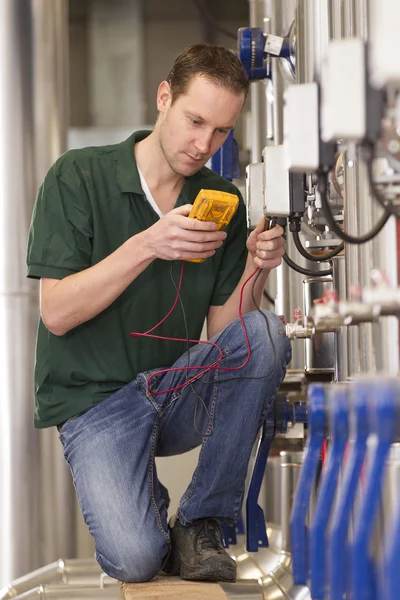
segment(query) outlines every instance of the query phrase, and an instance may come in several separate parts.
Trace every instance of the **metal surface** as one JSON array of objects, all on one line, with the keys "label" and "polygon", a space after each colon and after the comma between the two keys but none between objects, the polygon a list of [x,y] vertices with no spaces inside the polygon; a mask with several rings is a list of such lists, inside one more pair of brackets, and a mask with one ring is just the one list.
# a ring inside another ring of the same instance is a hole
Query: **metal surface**
[{"label": "metal surface", "polygon": [[35,541],[38,535],[36,514],[37,438],[32,429],[32,380],[34,345],[37,315],[36,287],[25,279],[24,268],[25,246],[35,191],[33,176],[33,116],[31,108],[32,72],[31,54],[32,24],[29,4],[21,0],[6,0],[0,3],[0,70],[0,100],[1,104],[0,123],[0,318],[0,356],[2,367],[2,390],[0,431],[0,586],[18,575],[31,570],[37,565],[35,554]]},{"label": "metal surface", "polygon": [[[334,333],[316,333],[313,338],[305,341],[305,371],[310,374],[333,373],[335,360],[334,349]],[[333,290],[333,282],[331,277],[321,277],[319,278],[305,279],[303,283],[304,289],[304,314],[309,314],[316,300],[323,297],[327,292]]]},{"label": "metal surface", "polygon": [[281,530],[277,525],[269,523],[267,530],[269,542],[269,548],[262,548],[256,553],[246,553],[243,536],[238,536],[238,545],[230,548],[229,553],[237,560],[238,580],[256,579],[261,586],[264,600],[273,599],[310,600],[309,589],[303,586],[294,586],[291,569],[292,565],[290,550],[290,515],[304,454],[300,452],[281,451],[279,457],[275,457],[275,464],[279,472],[279,478],[269,482],[270,486],[279,486],[279,494],[275,496],[280,509]]},{"label": "metal surface", "polygon": [[[68,98],[66,83],[68,79],[67,60],[67,0],[6,0],[0,3],[1,43],[1,68],[0,181],[2,201],[0,205],[0,352],[3,368],[2,406],[0,425],[0,585],[64,554],[68,556],[74,551],[69,543],[75,525],[70,518],[72,493],[67,493],[70,477],[54,432],[35,432],[32,427],[33,409],[33,374],[34,347],[38,316],[38,285],[26,279],[25,255],[27,235],[37,187],[51,163],[65,150],[67,119],[66,105]],[[57,535],[57,544],[52,543]]]},{"label": "metal surface", "polygon": [[[336,382],[348,380],[348,335],[349,329],[346,327],[341,327],[339,331],[334,334],[334,352],[335,356],[334,371],[334,381]],[[333,266],[333,287],[340,300],[346,299],[346,270],[345,257],[342,255],[334,258],[332,262]]]},{"label": "metal surface", "polygon": [[[267,108],[266,85],[266,81],[255,81],[250,83],[251,129],[251,153],[250,160],[252,164],[261,162],[262,152],[267,143]],[[258,27],[264,30],[264,5],[263,0],[249,0],[250,20],[250,27]]]}]

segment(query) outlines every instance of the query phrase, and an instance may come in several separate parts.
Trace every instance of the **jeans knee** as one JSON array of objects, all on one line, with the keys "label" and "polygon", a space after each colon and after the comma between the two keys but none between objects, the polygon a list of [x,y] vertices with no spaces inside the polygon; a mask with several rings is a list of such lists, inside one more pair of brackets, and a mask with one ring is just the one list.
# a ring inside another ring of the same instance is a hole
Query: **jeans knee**
[{"label": "jeans knee", "polygon": [[291,343],[285,332],[285,327],[280,317],[274,313],[266,310],[260,311],[251,311],[245,315],[245,323],[252,352],[256,352],[260,361],[267,360],[273,353],[285,366],[290,362],[292,355]]},{"label": "jeans knee", "polygon": [[105,573],[110,576],[122,582],[133,583],[147,582],[154,578],[161,569],[169,549],[168,543],[166,539],[157,541],[148,539],[141,542],[134,542],[128,547],[122,543],[118,551],[119,552],[107,557],[98,552],[96,556],[98,562]]}]

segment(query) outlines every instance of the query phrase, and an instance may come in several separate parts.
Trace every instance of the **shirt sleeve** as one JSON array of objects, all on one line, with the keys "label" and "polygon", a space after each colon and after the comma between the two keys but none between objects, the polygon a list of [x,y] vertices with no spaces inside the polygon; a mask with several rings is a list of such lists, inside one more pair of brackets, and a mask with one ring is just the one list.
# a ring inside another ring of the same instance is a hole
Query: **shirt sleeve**
[{"label": "shirt sleeve", "polygon": [[92,261],[92,218],[90,201],[86,191],[82,185],[77,165],[61,157],[49,171],[39,189],[32,216],[28,240],[27,255],[27,276],[33,278],[38,278],[42,277],[60,279],[89,267]]},{"label": "shirt sleeve", "polygon": [[235,189],[233,193],[237,194],[240,200],[238,209],[227,229],[228,236],[224,243],[224,251],[213,292],[210,304],[212,306],[221,306],[227,301],[235,289],[243,273],[247,258],[247,250],[246,246],[247,234],[247,221],[245,204],[239,190]]}]

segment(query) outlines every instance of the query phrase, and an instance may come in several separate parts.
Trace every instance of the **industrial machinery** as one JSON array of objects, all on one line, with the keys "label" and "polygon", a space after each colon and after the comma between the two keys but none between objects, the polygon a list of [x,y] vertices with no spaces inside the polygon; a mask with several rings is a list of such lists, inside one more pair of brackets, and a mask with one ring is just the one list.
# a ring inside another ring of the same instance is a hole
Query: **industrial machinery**
[{"label": "industrial machinery", "polygon": [[[400,594],[400,513],[399,509],[400,425],[399,330],[400,299],[399,274],[400,158],[400,4],[399,0],[250,0],[250,27],[238,31],[238,52],[251,82],[251,146],[245,181],[249,228],[254,227],[262,215],[285,225],[286,244],[284,263],[271,275],[266,292],[273,309],[285,319],[286,334],[293,342],[293,360],[276,401],[274,419],[265,424],[255,452],[247,498],[246,517],[236,532],[226,532],[227,545],[238,566],[239,584],[223,586],[227,596],[283,600],[395,600]],[[117,598],[117,584],[102,574],[94,561],[58,562],[13,583],[0,592],[0,600],[36,597]],[[233,135],[213,162],[213,167],[231,179],[237,175],[237,165],[232,162]],[[270,448],[268,428],[274,428],[275,440]]]}]

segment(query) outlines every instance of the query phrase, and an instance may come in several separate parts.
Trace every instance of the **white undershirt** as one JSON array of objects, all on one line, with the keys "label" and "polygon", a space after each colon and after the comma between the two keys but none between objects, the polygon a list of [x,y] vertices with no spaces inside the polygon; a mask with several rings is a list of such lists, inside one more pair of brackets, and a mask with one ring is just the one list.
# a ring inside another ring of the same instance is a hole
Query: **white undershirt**
[{"label": "white undershirt", "polygon": [[150,204],[154,210],[158,215],[161,219],[164,216],[154,199],[153,195],[152,195],[150,190],[139,167],[138,166],[138,171],[142,188],[145,193],[147,199]]}]

